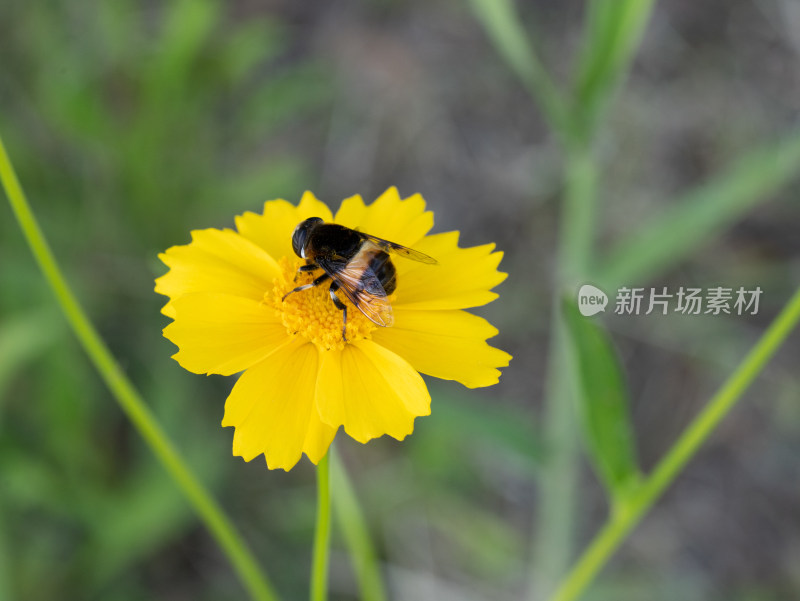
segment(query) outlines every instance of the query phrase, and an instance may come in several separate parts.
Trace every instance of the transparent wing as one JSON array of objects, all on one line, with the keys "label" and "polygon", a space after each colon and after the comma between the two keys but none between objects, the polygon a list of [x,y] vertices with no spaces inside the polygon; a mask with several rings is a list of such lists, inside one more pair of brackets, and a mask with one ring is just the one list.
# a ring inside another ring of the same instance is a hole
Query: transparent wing
[{"label": "transparent wing", "polygon": [[329,263],[324,260],[318,261],[318,265],[335,281],[348,299],[369,319],[378,326],[389,327],[393,325],[393,317],[391,305],[379,279],[369,265],[374,253],[361,251],[347,265]]},{"label": "transparent wing", "polygon": [[429,264],[438,264],[437,260],[421,252],[401,245],[393,242],[360,232],[361,235],[369,242],[373,244],[383,251],[401,256],[419,262]]}]

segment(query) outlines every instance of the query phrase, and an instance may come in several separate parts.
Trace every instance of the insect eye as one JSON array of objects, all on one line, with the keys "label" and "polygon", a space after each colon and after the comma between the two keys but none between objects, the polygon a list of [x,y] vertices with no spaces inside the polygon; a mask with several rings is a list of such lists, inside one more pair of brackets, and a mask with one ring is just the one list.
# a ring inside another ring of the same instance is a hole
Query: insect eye
[{"label": "insect eye", "polygon": [[293,233],[292,238],[292,247],[297,256],[304,257],[304,251],[308,237],[312,229],[318,224],[324,221],[318,217],[311,217],[298,224]]}]

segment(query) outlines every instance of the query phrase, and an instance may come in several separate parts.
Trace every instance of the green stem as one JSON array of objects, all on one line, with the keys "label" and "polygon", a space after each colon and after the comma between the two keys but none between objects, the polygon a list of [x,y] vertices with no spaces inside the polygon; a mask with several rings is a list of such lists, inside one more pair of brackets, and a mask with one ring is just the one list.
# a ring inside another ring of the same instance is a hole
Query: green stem
[{"label": "green stem", "polygon": [[553,590],[558,580],[567,571],[572,554],[575,527],[573,518],[576,512],[579,447],[578,434],[565,358],[565,340],[559,307],[553,307],[554,315],[551,321],[551,341],[548,354],[549,359],[542,430],[542,436],[545,442],[545,460],[537,483],[540,497],[536,508],[533,556],[529,584],[529,599],[534,600],[543,598]]},{"label": "green stem", "polygon": [[559,257],[559,271],[554,291],[552,326],[543,430],[546,441],[547,460],[543,467],[539,483],[541,495],[537,510],[529,598],[538,599],[548,595],[568,568],[573,548],[577,494],[576,489],[579,464],[580,443],[575,411],[573,380],[567,359],[566,334],[560,311],[562,294],[565,289],[576,284],[587,271],[593,238],[594,216],[594,200],[596,173],[589,149],[568,148],[565,178],[566,185],[561,222]]},{"label": "green stem", "polygon": [[721,421],[726,416],[781,345],[800,320],[800,289],[798,289],[785,307],[735,371],[683,433],[678,440],[650,474],[612,516],[590,544],[553,596],[551,601],[573,601],[579,597],[630,532],[682,470]]},{"label": "green stem", "polygon": [[317,484],[318,488],[316,525],[314,542],[310,597],[311,601],[327,601],[327,586],[329,551],[331,507],[330,499],[329,452],[319,462],[317,469]]},{"label": "green stem", "polygon": [[190,470],[132,384],[121,369],[84,312],[62,274],[25,197],[0,137],[0,176],[12,209],[35,258],[54,293],[65,316],[91,361],[123,410],[184,494],[229,559],[252,598],[261,601],[275,601],[277,597],[265,575],[261,571],[245,543],[217,503]]},{"label": "green stem", "polygon": [[338,523],[353,561],[360,592],[360,601],[386,601],[387,597],[382,580],[376,553],[370,538],[368,528],[362,511],[344,466],[332,446],[329,454],[331,458],[332,483],[331,488],[334,509]]},{"label": "green stem", "polygon": [[560,304],[561,295],[566,288],[580,284],[589,272],[594,237],[595,215],[595,200],[597,180],[597,169],[590,147],[574,147],[567,149],[567,160],[565,178],[565,194],[560,237],[561,244],[559,258],[561,262],[556,303]]}]

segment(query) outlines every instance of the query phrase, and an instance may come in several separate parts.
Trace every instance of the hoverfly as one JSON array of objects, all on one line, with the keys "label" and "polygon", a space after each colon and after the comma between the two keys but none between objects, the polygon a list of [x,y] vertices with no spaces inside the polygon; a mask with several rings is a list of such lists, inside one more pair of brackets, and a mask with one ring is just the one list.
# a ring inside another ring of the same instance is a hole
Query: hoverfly
[{"label": "hoverfly", "polygon": [[329,291],[332,302],[343,314],[342,338],[346,341],[347,305],[335,294],[339,290],[369,319],[378,326],[388,327],[393,324],[392,307],[387,297],[395,291],[397,283],[395,267],[390,258],[391,254],[427,264],[437,264],[435,259],[416,250],[337,224],[325,223],[320,217],[311,217],[298,224],[292,235],[293,251],[307,262],[298,271],[311,272],[321,268],[324,273],[308,284],[296,287],[284,296],[282,301],[291,294],[312,288],[331,280]]}]

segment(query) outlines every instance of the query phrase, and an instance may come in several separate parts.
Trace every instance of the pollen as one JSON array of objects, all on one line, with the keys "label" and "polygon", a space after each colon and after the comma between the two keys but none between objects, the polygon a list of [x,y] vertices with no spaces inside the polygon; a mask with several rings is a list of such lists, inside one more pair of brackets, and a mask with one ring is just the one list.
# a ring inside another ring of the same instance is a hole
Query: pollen
[{"label": "pollen", "polygon": [[265,294],[265,303],[273,307],[280,317],[290,336],[303,336],[322,350],[341,350],[349,342],[370,338],[370,334],[377,326],[371,321],[340,291],[336,293],[338,297],[347,307],[346,341],[342,338],[343,312],[336,308],[329,294],[330,280],[324,282],[318,286],[290,294],[282,301],[283,297],[297,287],[308,284],[324,273],[320,270],[309,272],[298,272],[302,262],[283,257],[279,262],[282,274],[273,281],[273,289]]}]

